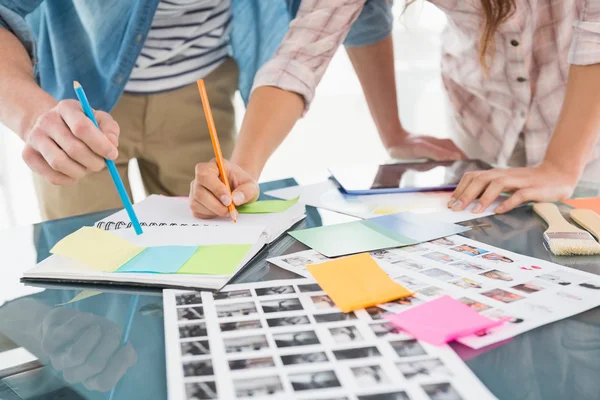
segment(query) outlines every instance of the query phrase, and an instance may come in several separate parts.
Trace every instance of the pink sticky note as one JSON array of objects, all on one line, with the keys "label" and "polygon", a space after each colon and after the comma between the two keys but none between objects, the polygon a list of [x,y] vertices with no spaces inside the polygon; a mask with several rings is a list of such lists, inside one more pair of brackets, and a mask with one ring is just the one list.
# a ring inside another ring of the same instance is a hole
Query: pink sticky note
[{"label": "pink sticky note", "polygon": [[448,296],[444,296],[422,304],[397,314],[385,316],[394,326],[407,332],[416,338],[435,345],[441,345],[461,337],[470,335],[480,331],[492,328],[504,324],[504,320],[495,321],[483,316],[468,306]]}]

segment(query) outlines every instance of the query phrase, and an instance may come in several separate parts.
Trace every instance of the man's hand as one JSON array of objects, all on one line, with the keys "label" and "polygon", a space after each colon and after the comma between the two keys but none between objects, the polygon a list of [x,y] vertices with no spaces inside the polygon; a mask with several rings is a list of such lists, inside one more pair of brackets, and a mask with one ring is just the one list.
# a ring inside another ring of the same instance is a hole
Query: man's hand
[{"label": "man's hand", "polygon": [[485,210],[502,192],[512,192],[512,195],[495,209],[495,213],[505,213],[526,202],[552,202],[562,200],[571,196],[579,179],[550,163],[546,162],[536,167],[516,168],[469,172],[464,175],[448,203],[448,207],[456,211],[464,210],[470,203],[479,198],[478,204],[472,209],[475,214]]},{"label": "man's hand", "polygon": [[437,161],[447,161],[458,160],[466,158],[465,154],[449,139],[441,139],[429,136],[418,136],[405,133],[399,139],[395,140],[393,144],[387,146],[388,152],[391,158],[412,160],[417,159],[429,159]]},{"label": "man's hand", "polygon": [[225,160],[225,166],[232,192],[231,196],[226,187],[219,177],[219,171],[215,158],[208,163],[203,163],[197,164],[196,169],[195,180],[191,182],[189,199],[192,212],[195,218],[213,218],[219,216],[223,217],[228,215],[229,212],[227,207],[233,202],[236,207],[254,201],[259,197],[260,191],[257,181],[248,173],[237,165]]},{"label": "man's hand", "polygon": [[75,183],[89,173],[102,170],[105,165],[104,158],[115,160],[119,154],[117,149],[120,129],[117,123],[107,112],[95,111],[95,116],[100,127],[100,131],[83,112],[79,102],[75,100],[62,100],[54,107],[40,116],[31,130],[25,134],[25,146],[22,156],[27,165],[35,172],[41,175],[49,182],[56,185],[69,185]]}]

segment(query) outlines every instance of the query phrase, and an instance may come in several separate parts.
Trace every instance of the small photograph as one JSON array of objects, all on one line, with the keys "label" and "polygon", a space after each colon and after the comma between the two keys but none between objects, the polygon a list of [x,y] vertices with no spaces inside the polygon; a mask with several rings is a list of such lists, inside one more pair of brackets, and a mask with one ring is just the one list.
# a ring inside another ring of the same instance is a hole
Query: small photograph
[{"label": "small photograph", "polygon": [[398,277],[395,277],[392,279],[406,288],[412,291],[425,286],[427,285],[427,283],[407,275],[403,275]]},{"label": "small photograph", "polygon": [[323,323],[343,321],[350,320],[355,320],[357,319],[356,315],[352,312],[348,313],[344,313],[338,312],[340,313],[318,314],[314,314],[315,321],[318,323]]},{"label": "small photograph", "polygon": [[401,362],[396,363],[397,366],[401,373],[409,380],[425,378],[434,378],[438,379],[443,378],[451,378],[452,373],[439,358],[435,358],[421,360]]},{"label": "small photograph", "polygon": [[351,368],[352,373],[356,379],[357,386],[362,387],[375,386],[381,384],[387,384],[392,383],[390,379],[379,365],[371,365],[369,366],[364,366]]},{"label": "small photograph", "polygon": [[207,382],[202,382],[186,383],[185,386],[186,396],[188,400],[209,400],[218,399],[218,395],[215,382],[211,381]]},{"label": "small photograph", "polygon": [[456,244],[455,242],[447,238],[439,238],[441,239],[437,239],[430,242],[433,243],[440,245],[447,246],[455,246]]},{"label": "small photograph", "polygon": [[233,384],[236,393],[236,397],[253,397],[268,396],[283,395],[285,392],[279,376],[273,374],[272,376],[256,377],[233,380]]},{"label": "small photograph", "polygon": [[331,335],[333,339],[336,343],[343,343],[354,342],[363,340],[363,337],[355,326],[348,326],[346,327],[338,327],[329,329]]},{"label": "small photograph", "polygon": [[430,247],[424,244],[415,244],[417,245],[406,246],[398,248],[398,250],[408,252],[414,253],[415,252],[427,251],[431,248]]},{"label": "small photograph", "polygon": [[216,305],[216,310],[218,318],[247,316],[248,315],[256,314],[257,312],[254,302],[245,302],[247,303],[242,303],[224,304]]},{"label": "small photograph", "polygon": [[176,305],[189,305],[202,304],[201,293],[199,292],[193,292],[191,293],[186,293],[178,295],[176,295]]},{"label": "small photograph", "polygon": [[462,278],[455,281],[447,282],[463,289],[480,289],[483,287],[481,283],[471,279],[467,278]]},{"label": "small photograph", "polygon": [[580,283],[579,286],[587,289],[596,290],[600,290],[600,283],[591,281],[593,282],[588,282]]},{"label": "small photograph", "polygon": [[556,270],[546,274],[538,275],[537,278],[556,284],[563,286],[568,286],[582,281],[582,277],[576,274],[571,273],[567,271],[560,270]]},{"label": "small photograph", "polygon": [[395,312],[393,313],[399,312],[416,305],[424,303],[424,300],[411,296],[409,296],[384,304],[389,312]]},{"label": "small photograph", "polygon": [[322,352],[316,352],[312,353],[306,353],[286,355],[280,355],[281,359],[284,365],[292,365],[314,363],[320,363],[329,361],[326,353]]},{"label": "small photograph", "polygon": [[200,376],[209,376],[214,374],[213,370],[212,359],[205,359],[207,360],[196,361],[192,361],[184,362],[183,365],[184,377]]},{"label": "small photograph", "polygon": [[491,307],[487,305],[469,298],[463,297],[464,298],[459,298],[458,301],[459,301],[475,310],[475,311],[480,312],[491,308]]},{"label": "small photograph", "polygon": [[373,394],[362,395],[358,396],[358,400],[410,400],[409,396],[403,391],[398,391],[396,392],[389,392]]},{"label": "small photograph", "polygon": [[290,286],[283,286],[264,288],[259,288],[255,289],[257,296],[281,295],[286,294],[291,294],[295,293],[295,290],[293,286],[289,285]]},{"label": "small photograph", "polygon": [[370,255],[375,259],[391,263],[394,263],[399,261],[403,259],[404,257],[398,253],[392,252],[388,250],[379,250],[371,252],[370,251]]},{"label": "small photograph", "polygon": [[520,267],[521,270],[530,271],[537,271],[542,270],[542,267],[534,265],[525,265]]},{"label": "small photograph", "polygon": [[509,274],[502,271],[496,270],[495,269],[480,274],[480,276],[483,276],[492,279],[503,281],[512,281],[514,280]]},{"label": "small photograph", "polygon": [[326,309],[335,308],[335,304],[334,303],[329,296],[325,295],[321,295],[317,296],[312,296],[311,299],[316,309]]},{"label": "small photograph", "polygon": [[464,244],[454,247],[453,246],[450,250],[471,256],[477,256],[489,253],[489,251],[471,246],[469,245]]},{"label": "small photograph", "polygon": [[397,262],[392,263],[400,268],[404,268],[410,270],[419,272],[426,268],[426,266],[424,266],[415,262],[408,260],[404,260]]},{"label": "small photograph", "polygon": [[512,324],[519,324],[523,322],[524,322],[524,318],[516,317],[506,314],[505,311],[498,309],[491,309],[481,313],[491,319],[496,320],[504,319],[509,318],[508,322]]},{"label": "small photograph", "polygon": [[448,264],[451,266],[464,271],[475,273],[485,270],[485,268],[474,263],[469,262],[457,261],[459,262],[455,262]]},{"label": "small photograph", "polygon": [[418,293],[427,297],[433,297],[440,296],[446,293],[442,288],[434,286],[429,286],[427,287],[419,290]]},{"label": "small photograph", "polygon": [[186,321],[199,320],[204,319],[204,314],[202,306],[195,306],[197,307],[192,307],[178,308],[177,310],[178,320],[182,321]]},{"label": "small photograph", "polygon": [[432,252],[430,253],[425,254],[421,257],[423,257],[445,264],[453,262],[458,260],[452,258],[451,256],[444,253],[438,252]]},{"label": "small photograph", "polygon": [[218,292],[213,294],[214,301],[215,300],[223,300],[230,299],[247,298],[252,297],[252,295],[249,289],[245,289],[247,290],[238,290],[223,292]]},{"label": "small photograph", "polygon": [[182,326],[179,327],[179,334],[180,338],[191,338],[207,336],[206,324],[202,322],[197,324]]},{"label": "small photograph", "polygon": [[202,341],[185,342],[181,344],[181,352],[182,356],[187,356],[210,355],[210,348],[208,340],[200,340]]},{"label": "small photograph", "polygon": [[310,292],[315,292],[322,291],[322,289],[319,285],[315,283],[316,284],[297,285],[299,290],[303,293]]},{"label": "small photograph", "polygon": [[423,389],[431,400],[463,400],[457,391],[452,387],[450,383],[438,383],[434,384],[421,385]]},{"label": "small photograph", "polygon": [[267,319],[267,324],[271,327],[293,326],[298,325],[303,325],[310,324],[310,321],[308,317],[304,315],[300,316],[296,316],[279,318],[275,318]]},{"label": "small photograph", "polygon": [[511,287],[514,289],[527,294],[532,294],[540,291],[545,289],[546,287],[541,284],[540,282],[535,281],[532,281],[513,286]]},{"label": "small photograph", "polygon": [[269,347],[266,337],[263,335],[254,335],[252,336],[248,336],[240,337],[236,338],[224,339],[225,351],[228,353],[234,353],[245,352],[258,351]]},{"label": "small photograph", "polygon": [[565,292],[557,292],[557,295],[563,298],[571,300],[581,301],[582,299],[582,298],[572,294]]},{"label": "small photograph", "polygon": [[433,268],[428,270],[422,271],[423,274],[433,278],[436,279],[443,281],[447,281],[453,279],[459,278],[460,276],[451,273],[437,268]]},{"label": "small photograph", "polygon": [[252,369],[266,368],[275,366],[274,360],[270,357],[261,357],[257,358],[253,358],[236,360],[229,360],[229,367],[231,370]]},{"label": "small photograph", "polygon": [[514,260],[496,253],[488,253],[483,255],[480,257],[489,261],[503,263],[512,263],[515,261]]},{"label": "small photograph", "polygon": [[295,298],[290,299],[266,301],[261,302],[261,307],[262,305],[263,312],[267,313],[280,312],[292,311],[303,310],[302,304],[301,304],[299,299]]},{"label": "small photograph", "polygon": [[299,391],[323,389],[329,388],[340,387],[341,385],[334,371],[330,370],[331,371],[323,371],[303,373],[291,374],[288,376],[294,390],[295,391]]},{"label": "small photograph", "polygon": [[381,355],[377,347],[371,346],[370,347],[350,348],[352,349],[334,350],[333,352],[337,360],[343,360],[364,358],[380,356]]},{"label": "small photograph", "polygon": [[249,321],[240,321],[232,322],[220,323],[220,328],[222,332],[234,331],[239,330],[245,330],[258,329],[262,328],[261,320],[251,320]]},{"label": "small photograph", "polygon": [[423,348],[418,342],[417,340],[412,339],[410,340],[391,341],[390,343],[400,358],[401,357],[409,357],[427,355],[426,351]]},{"label": "small photograph", "polygon": [[494,289],[487,291],[480,294],[485,296],[504,303],[511,303],[525,298],[517,294],[513,293],[500,289]]},{"label": "small photograph", "polygon": [[380,320],[384,317],[383,316],[388,314],[389,313],[385,310],[381,308],[374,306],[373,307],[369,307],[365,309],[373,321],[374,320]]},{"label": "small photograph", "polygon": [[379,323],[375,323],[370,325],[372,330],[376,336],[376,337],[381,338],[385,338],[385,337],[402,335],[405,336],[406,334],[402,331],[394,326],[389,322],[381,322]]},{"label": "small photograph", "polygon": [[294,267],[303,267],[308,264],[312,264],[313,263],[311,259],[303,256],[289,256],[291,257],[282,258],[281,260],[286,263]]},{"label": "small photograph", "polygon": [[282,348],[311,345],[320,344],[320,342],[315,332],[313,331],[302,331],[296,332],[274,334],[273,337],[278,348]]}]

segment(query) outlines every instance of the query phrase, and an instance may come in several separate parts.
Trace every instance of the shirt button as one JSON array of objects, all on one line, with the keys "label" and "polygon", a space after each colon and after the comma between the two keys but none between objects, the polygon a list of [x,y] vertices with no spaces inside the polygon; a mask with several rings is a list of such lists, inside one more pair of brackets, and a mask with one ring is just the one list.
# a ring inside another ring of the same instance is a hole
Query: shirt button
[{"label": "shirt button", "polygon": [[513,40],[510,41],[510,44],[515,47],[519,46],[519,42],[518,41],[513,39]]},{"label": "shirt button", "polygon": [[518,76],[517,81],[521,83],[526,81],[528,80],[524,77],[519,77]]},{"label": "shirt button", "polygon": [[143,38],[142,34],[138,34],[136,38],[136,43],[140,43],[141,42]]},{"label": "shirt button", "polygon": [[118,76],[117,79],[117,83],[120,84],[122,83],[124,79],[123,76]]}]

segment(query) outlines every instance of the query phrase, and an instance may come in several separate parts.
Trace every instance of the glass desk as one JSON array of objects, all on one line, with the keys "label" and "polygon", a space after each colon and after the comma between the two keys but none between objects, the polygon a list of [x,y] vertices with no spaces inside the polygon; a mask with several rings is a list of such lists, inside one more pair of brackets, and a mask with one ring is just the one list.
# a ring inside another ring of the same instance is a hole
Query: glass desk
[{"label": "glass desk", "polygon": [[[166,379],[161,295],[160,291],[105,287],[102,294],[62,307],[55,307],[72,299],[82,289],[73,287],[45,287],[27,285],[20,282],[21,274],[49,255],[48,250],[61,238],[85,225],[91,226],[96,221],[114,212],[108,211],[11,229],[0,233],[0,399],[108,399],[110,390],[114,389],[114,399],[166,399]],[[482,353],[468,360],[467,364],[499,399],[600,399],[600,311],[596,309],[526,333],[501,346]],[[533,214],[531,207],[523,207],[506,215],[483,218],[465,223],[473,228],[466,236],[489,244],[600,275],[600,257],[559,258],[549,255],[542,243],[543,222]],[[236,283],[298,277],[292,273],[267,263],[267,258],[307,249],[289,236],[283,236],[262,251],[236,279]],[[349,221],[353,218],[308,207],[307,218],[295,228],[302,228]],[[121,333],[126,323],[132,294],[140,294],[139,304],[133,318],[129,345],[120,348]],[[261,184],[262,192],[297,184],[293,179]],[[599,196],[600,186],[591,186],[578,188],[578,196]]]}]

